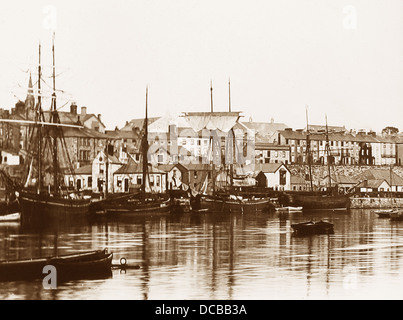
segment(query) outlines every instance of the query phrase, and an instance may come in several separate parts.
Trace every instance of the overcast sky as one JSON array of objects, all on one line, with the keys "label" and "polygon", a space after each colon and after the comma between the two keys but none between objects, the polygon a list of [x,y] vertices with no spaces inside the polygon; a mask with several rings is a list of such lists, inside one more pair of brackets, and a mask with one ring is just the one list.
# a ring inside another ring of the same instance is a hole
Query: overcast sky
[{"label": "overcast sky", "polygon": [[[35,83],[37,79],[38,42],[42,43],[43,65],[51,66],[51,44],[53,29],[56,33],[56,87],[66,93],[58,94],[58,105],[67,110],[71,101],[88,108],[88,112],[101,114],[108,129],[123,126],[126,120],[144,117],[145,89],[149,85],[149,116],[165,115],[169,112],[194,111],[210,111],[210,80],[213,84],[214,111],[228,111],[228,79],[231,78],[231,102],[233,111],[243,111],[246,121],[251,116],[254,121],[271,121],[282,122],[295,129],[306,126],[305,106],[309,104],[309,123],[324,124],[326,113],[330,125],[344,125],[348,128],[380,130],[389,124],[403,130],[403,1],[399,0],[260,0],[241,1],[235,0],[194,0],[40,1],[16,1],[3,1],[0,5],[0,107],[10,109],[20,99],[25,99],[30,70]],[[51,69],[44,68],[44,80],[51,86]]]}]

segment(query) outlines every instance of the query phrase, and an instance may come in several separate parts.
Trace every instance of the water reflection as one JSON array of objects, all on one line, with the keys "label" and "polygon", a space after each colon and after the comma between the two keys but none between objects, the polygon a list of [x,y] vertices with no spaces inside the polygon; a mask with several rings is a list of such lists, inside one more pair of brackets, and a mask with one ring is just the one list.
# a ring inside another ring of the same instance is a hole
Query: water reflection
[{"label": "water reflection", "polygon": [[[114,270],[111,279],[73,281],[59,285],[57,290],[44,290],[41,281],[1,283],[0,299],[135,299],[139,300],[158,299],[258,299],[361,299],[372,298],[401,299],[400,287],[402,283],[403,223],[378,218],[368,210],[353,210],[346,213],[323,212],[283,213],[174,215],[161,217],[131,217],[110,219],[102,218],[36,226],[13,224],[0,224],[0,260],[29,258],[106,248],[114,253],[114,263],[124,256],[131,265],[140,265],[141,269],[124,271]],[[292,234],[291,224],[311,219],[333,222],[335,234],[297,237]]]}]

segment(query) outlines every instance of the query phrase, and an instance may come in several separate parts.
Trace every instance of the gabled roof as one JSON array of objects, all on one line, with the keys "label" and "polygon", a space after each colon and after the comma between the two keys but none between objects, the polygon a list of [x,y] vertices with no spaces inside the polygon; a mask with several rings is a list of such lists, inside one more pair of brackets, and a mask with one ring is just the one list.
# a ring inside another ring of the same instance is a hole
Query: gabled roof
[{"label": "gabled roof", "polygon": [[252,164],[239,167],[236,168],[236,171],[237,175],[247,175],[251,173],[257,173],[261,172],[266,173],[274,173],[278,170],[283,166],[287,170],[289,171],[287,167],[284,164],[280,163],[255,163],[257,164]]},{"label": "gabled roof", "polygon": [[[142,129],[144,125],[144,118],[139,118],[141,119],[133,119],[126,123],[124,127],[120,129],[123,131],[132,131],[132,129],[137,127],[138,128]],[[152,124],[152,123],[161,118],[162,117],[150,117],[152,118],[148,118],[148,125]]]},{"label": "gabled roof", "polygon": [[[398,175],[394,172],[390,173],[390,169],[375,169],[371,168],[356,176],[354,177],[358,180],[385,180],[390,184],[394,186],[403,186],[403,178]],[[392,180],[390,179],[390,175],[392,175]]]},{"label": "gabled roof", "polygon": [[255,164],[255,172],[271,173],[275,173],[278,170],[283,166],[289,171],[287,167],[284,164],[280,163],[257,163],[259,164]]},{"label": "gabled roof", "polygon": [[110,139],[113,138],[105,134],[92,129],[84,128],[86,127],[80,128],[76,128],[64,127],[63,129],[63,133],[65,137],[80,137],[85,138],[106,139]]},{"label": "gabled roof", "polygon": [[372,180],[367,180],[363,181],[356,186],[360,188],[362,187],[369,188],[378,188],[384,183],[386,183],[390,188],[390,184],[384,179],[376,179]]},{"label": "gabled roof", "polygon": [[186,167],[179,163],[177,164],[160,164],[156,167],[159,169],[165,172],[169,172],[174,168],[178,168],[183,171],[188,170]]},{"label": "gabled roof", "polygon": [[92,165],[88,165],[84,166],[74,170],[75,174],[78,175],[85,175],[89,174],[88,175],[92,174]]},{"label": "gabled roof", "polygon": [[[142,163],[138,163],[136,162],[131,158],[130,158],[127,164],[125,164],[117,170],[114,174],[124,174],[139,173],[143,173],[143,167]],[[151,164],[148,164],[148,173],[165,173],[164,171],[152,166]]]},{"label": "gabled roof", "polygon": [[[342,175],[338,174],[332,174],[331,177],[332,181],[333,181],[339,184],[356,184],[360,181],[356,178],[351,176]],[[330,175],[326,175],[323,179],[323,180],[327,180],[329,176]]]}]

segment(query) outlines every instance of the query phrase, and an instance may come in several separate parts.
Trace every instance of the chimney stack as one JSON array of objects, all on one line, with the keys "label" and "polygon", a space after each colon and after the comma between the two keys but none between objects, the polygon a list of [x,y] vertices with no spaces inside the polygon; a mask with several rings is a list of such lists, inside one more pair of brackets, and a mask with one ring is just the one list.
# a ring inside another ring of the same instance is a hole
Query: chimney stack
[{"label": "chimney stack", "polygon": [[87,114],[87,107],[84,107],[84,105],[81,109],[81,115],[84,116]]},{"label": "chimney stack", "polygon": [[75,114],[73,115],[77,115],[77,104],[76,106],[75,102],[72,102],[71,106],[70,107],[70,113]]}]

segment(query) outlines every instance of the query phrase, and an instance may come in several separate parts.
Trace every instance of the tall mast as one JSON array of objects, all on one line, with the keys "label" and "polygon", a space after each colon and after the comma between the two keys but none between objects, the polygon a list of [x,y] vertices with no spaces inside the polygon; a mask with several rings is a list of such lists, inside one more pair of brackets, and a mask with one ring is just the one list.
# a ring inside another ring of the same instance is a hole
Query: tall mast
[{"label": "tall mast", "polygon": [[229,86],[229,112],[231,112],[231,87],[230,78],[229,80],[229,84],[228,82]]},{"label": "tall mast", "polygon": [[310,141],[310,133],[309,129],[308,112],[308,108],[306,105],[306,117],[307,127],[306,144],[307,144],[306,149],[306,153],[309,171],[310,186],[310,190],[313,191],[312,171],[311,164],[311,160]]},{"label": "tall mast", "polygon": [[[38,182],[37,193],[39,194],[42,187],[42,125],[37,127],[39,139],[38,142]],[[41,121],[40,117],[41,117],[42,112],[41,103],[41,45],[39,42],[39,55],[38,76],[38,105],[35,116],[35,121]]]},{"label": "tall mast", "polygon": [[142,154],[143,160],[143,192],[146,192],[146,182],[148,167],[148,156],[147,158],[148,150],[148,85],[146,88],[146,98],[145,111],[144,132],[144,141],[142,150],[143,156]]},{"label": "tall mast", "polygon": [[[51,122],[56,123],[57,121],[56,99],[56,94],[55,73],[55,45],[54,47],[55,34],[53,34],[52,52],[53,54],[53,84],[52,105],[51,112],[52,118]],[[54,181],[54,190],[56,194],[58,191],[59,184],[58,183],[58,168],[57,155],[58,151],[57,144],[57,130],[56,128],[52,131],[55,133],[52,138],[53,142],[53,159]]]},{"label": "tall mast", "polygon": [[328,128],[327,115],[325,115],[326,125],[326,146],[327,160],[328,174],[329,188],[331,188],[331,177],[330,160],[330,154],[329,139]]},{"label": "tall mast", "polygon": [[[233,178],[234,172],[233,168],[235,159],[235,134],[233,129],[232,127],[230,133],[231,131],[232,144],[230,148],[231,152],[230,172],[230,186],[232,189],[233,185]],[[231,112],[231,99],[230,82],[230,78],[229,80],[229,112]]]},{"label": "tall mast", "polygon": [[[213,137],[210,134],[210,142],[212,153],[212,170],[211,174],[212,182],[213,194],[215,191],[215,174],[214,176],[215,170],[215,162],[214,164],[215,158],[215,146]],[[213,113],[213,91],[212,82],[211,80],[210,87],[210,91],[211,109],[211,113]]]},{"label": "tall mast", "polygon": [[213,93],[212,80],[211,82],[210,91],[211,105],[211,112],[213,112]]}]

